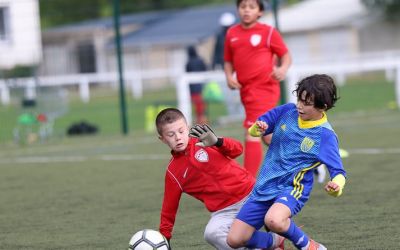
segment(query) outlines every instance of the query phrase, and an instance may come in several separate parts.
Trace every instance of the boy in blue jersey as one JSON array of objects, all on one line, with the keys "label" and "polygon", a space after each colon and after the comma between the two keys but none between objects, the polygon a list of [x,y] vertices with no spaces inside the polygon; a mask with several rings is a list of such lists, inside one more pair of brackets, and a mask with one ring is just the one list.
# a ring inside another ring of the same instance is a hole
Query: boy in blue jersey
[{"label": "boy in blue jersey", "polygon": [[273,132],[273,137],[254,188],[249,198],[241,209],[231,228],[226,242],[233,248],[245,246],[251,248],[262,248],[267,249],[271,248],[276,240],[271,234],[257,231],[264,225],[274,232],[291,241],[300,250],[322,250],[327,248],[314,241],[297,226],[291,218],[301,210],[309,198],[313,184],[313,170],[321,164],[325,164],[332,179],[325,186],[325,190],[331,195],[337,197],[341,195],[344,187],[346,173],[343,167],[339,153],[338,139],[327,119],[326,111],[333,107],[337,99],[336,87],[332,78],[326,75],[312,75],[300,81],[295,91],[298,99],[297,105],[291,103],[279,106],[259,117],[255,124],[248,129],[252,136],[264,136]]}]

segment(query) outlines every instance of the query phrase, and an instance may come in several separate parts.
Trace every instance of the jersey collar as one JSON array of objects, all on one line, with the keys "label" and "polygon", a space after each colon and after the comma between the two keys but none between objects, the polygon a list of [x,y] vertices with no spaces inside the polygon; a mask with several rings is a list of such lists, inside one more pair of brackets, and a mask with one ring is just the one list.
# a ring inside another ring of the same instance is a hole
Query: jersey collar
[{"label": "jersey collar", "polygon": [[305,129],[316,127],[322,125],[322,124],[327,122],[327,115],[324,111],[323,113],[323,117],[321,119],[313,121],[305,121],[298,117],[298,124],[300,128]]}]

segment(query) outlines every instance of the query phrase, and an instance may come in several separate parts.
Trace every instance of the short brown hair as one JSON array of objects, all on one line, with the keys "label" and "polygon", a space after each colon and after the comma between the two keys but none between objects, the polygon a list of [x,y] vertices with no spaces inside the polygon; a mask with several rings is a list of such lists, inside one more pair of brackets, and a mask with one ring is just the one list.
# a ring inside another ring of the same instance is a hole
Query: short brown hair
[{"label": "short brown hair", "polygon": [[[256,0],[256,2],[260,10],[260,11],[264,11],[264,5],[263,0]],[[239,5],[245,0],[237,0],[236,2],[236,6],[239,7]]]},{"label": "short brown hair", "polygon": [[159,112],[156,118],[155,123],[157,130],[158,134],[161,135],[162,135],[162,128],[165,124],[169,124],[174,122],[180,119],[185,119],[185,118],[182,112],[179,110],[175,108],[166,108]]},{"label": "short brown hair", "polygon": [[[303,79],[297,83],[297,88],[292,92],[295,92],[298,99],[303,101],[308,102],[312,100],[314,103],[314,107],[317,108],[328,110],[333,107],[335,103],[339,98],[337,95],[337,90],[333,79],[329,76],[325,74],[314,74]],[[302,94],[305,90],[306,92],[305,100],[302,100]]]}]

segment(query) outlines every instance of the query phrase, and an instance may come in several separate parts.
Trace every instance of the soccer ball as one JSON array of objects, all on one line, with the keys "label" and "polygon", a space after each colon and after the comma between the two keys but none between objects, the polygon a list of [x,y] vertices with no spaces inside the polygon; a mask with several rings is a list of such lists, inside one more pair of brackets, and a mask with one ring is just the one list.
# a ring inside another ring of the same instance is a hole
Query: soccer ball
[{"label": "soccer ball", "polygon": [[139,231],[133,235],[129,242],[129,249],[134,250],[170,250],[168,242],[164,236],[159,232],[154,230],[149,229],[145,229],[140,231]]}]

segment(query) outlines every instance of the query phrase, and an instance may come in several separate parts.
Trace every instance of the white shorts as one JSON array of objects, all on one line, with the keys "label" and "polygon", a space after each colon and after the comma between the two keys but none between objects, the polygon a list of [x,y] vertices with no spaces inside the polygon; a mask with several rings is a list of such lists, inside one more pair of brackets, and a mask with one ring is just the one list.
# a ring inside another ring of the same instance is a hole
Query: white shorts
[{"label": "white shorts", "polygon": [[[205,240],[210,244],[219,250],[233,250],[226,242],[228,233],[233,222],[244,203],[248,197],[245,198],[238,202],[230,206],[212,213],[211,212],[211,217],[205,229],[204,236]],[[248,248],[239,248],[243,250]]]}]

